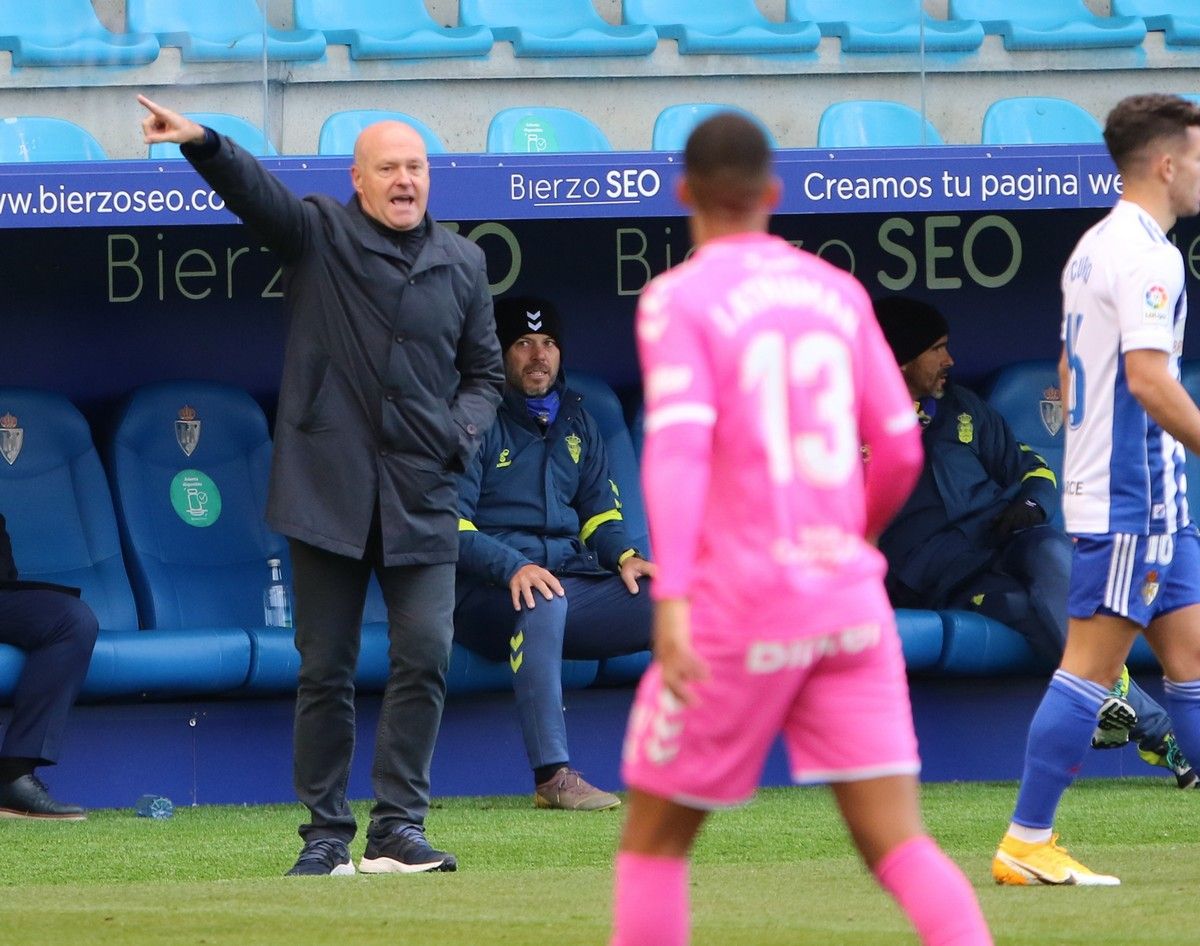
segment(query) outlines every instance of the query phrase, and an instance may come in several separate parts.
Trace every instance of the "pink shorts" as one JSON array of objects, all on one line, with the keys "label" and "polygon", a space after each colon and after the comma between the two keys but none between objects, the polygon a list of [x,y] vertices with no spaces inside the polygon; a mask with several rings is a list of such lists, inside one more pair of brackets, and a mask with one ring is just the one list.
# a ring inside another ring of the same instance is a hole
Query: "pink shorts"
[{"label": "pink shorts", "polygon": [[917,774],[920,768],[903,658],[892,615],[878,623],[862,624],[810,638],[775,640],[722,640],[694,632],[696,648],[709,665],[710,678],[695,687],[698,703],[686,709],[662,686],[658,663],[652,664],[639,684],[625,739],[622,774],[627,785],[693,808],[718,808],[747,802],[757,788],[765,761],[776,736],[782,734],[796,784],[862,780],[898,774]]}]

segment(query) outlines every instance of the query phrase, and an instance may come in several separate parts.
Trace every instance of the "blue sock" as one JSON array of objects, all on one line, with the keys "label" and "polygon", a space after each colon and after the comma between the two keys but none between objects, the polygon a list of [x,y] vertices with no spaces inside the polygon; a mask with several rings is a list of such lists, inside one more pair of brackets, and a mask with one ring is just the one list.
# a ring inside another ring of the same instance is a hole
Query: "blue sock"
[{"label": "blue sock", "polygon": [[1097,713],[1108,691],[1102,686],[1059,669],[1054,675],[1030,725],[1028,736],[1024,770],[1013,818],[1014,823],[1031,828],[1051,828],[1060,798],[1078,772],[1090,744],[1090,738],[1097,724]]},{"label": "blue sock", "polygon": [[1172,721],[1177,742],[1189,762],[1194,765],[1200,763],[1200,681],[1194,681],[1179,683],[1164,678],[1164,701]]}]

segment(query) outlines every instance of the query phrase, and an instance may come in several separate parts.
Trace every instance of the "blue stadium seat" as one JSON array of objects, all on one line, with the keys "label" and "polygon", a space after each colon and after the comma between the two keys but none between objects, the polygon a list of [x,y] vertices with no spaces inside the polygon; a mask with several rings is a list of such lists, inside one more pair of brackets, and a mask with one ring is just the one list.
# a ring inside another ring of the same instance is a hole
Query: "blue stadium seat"
[{"label": "blue stadium seat", "polygon": [[649,537],[641,486],[640,472],[629,430],[624,418],[622,405],[610,386],[600,378],[582,371],[569,371],[567,375],[567,386],[584,396],[583,406],[596,421],[600,434],[604,439],[612,477],[618,487],[622,506],[622,514],[630,539],[636,547],[649,554]]},{"label": "blue stadium seat", "polygon": [[421,121],[401,112],[377,109],[353,109],[333,113],[324,121],[319,134],[318,153],[324,155],[348,155],[353,153],[354,144],[362,130],[373,123],[388,120],[401,121],[411,126],[423,137],[428,154],[445,153],[447,149],[436,133]]},{"label": "blue stadium seat", "polygon": [[162,46],[179,47],[182,61],[259,61],[265,50],[268,60],[319,60],[324,56],[326,43],[323,34],[314,30],[283,31],[268,26],[256,0],[126,0],[127,28],[133,32],[155,34]]},{"label": "blue stadium seat", "polygon": [[949,0],[949,15],[951,20],[972,20],[981,22],[986,33],[1003,35],[1005,48],[1009,50],[1058,49],[1077,49],[1139,46],[1147,33],[1141,18],[1120,16],[1104,17],[1093,14],[1082,0]]},{"label": "blue stadium seat", "polygon": [[494,37],[489,29],[481,26],[443,27],[430,17],[422,0],[295,0],[295,23],[298,28],[322,31],[328,43],[348,45],[351,59],[400,59],[487,56],[491,49]]},{"label": "blue stadium seat", "polygon": [[261,407],[245,391],[217,382],[181,381],[152,384],[136,389],[120,407],[106,452],[129,570],[143,627],[174,629],[201,626],[260,627],[263,623],[262,593],[268,577],[267,558],[288,559],[285,539],[269,530],[263,520],[271,451],[266,419]]},{"label": "blue stadium seat", "polygon": [[[232,114],[207,112],[190,112],[185,115],[194,121],[230,138],[250,153],[259,156],[273,156],[279,153],[258,127],[246,120]],[[183,160],[178,144],[163,142],[149,145],[148,158],[155,160]]]},{"label": "blue stadium seat", "polygon": [[0,162],[59,162],[105,160],[106,156],[101,146],[92,135],[79,126],[67,120],[40,116],[19,116],[0,119]]},{"label": "blue stadium seat", "polygon": [[1200,9],[1193,0],[1112,0],[1112,12],[1114,16],[1142,18],[1148,30],[1164,32],[1164,41],[1169,46],[1177,45],[1188,46],[1200,45]]},{"label": "blue stadium seat", "polygon": [[[1065,404],[1060,391],[1056,360],[1045,359],[1017,363],[1006,366],[997,372],[987,394],[987,403],[1005,419],[1016,438],[1045,460],[1058,479],[1061,494],[1064,439],[1063,427]],[[1050,523],[1059,528],[1063,527],[1061,507],[1048,511]]]},{"label": "blue stadium seat", "polygon": [[585,117],[569,109],[550,107],[516,107],[502,110],[493,117],[487,130],[487,151],[493,153],[599,152],[612,150],[607,138],[595,124]]},{"label": "blue stadium seat", "polygon": [[113,34],[100,23],[90,0],[0,0],[0,48],[11,51],[14,66],[79,66],[138,65],[155,61],[159,52],[159,44],[155,36],[135,34]]},{"label": "blue stadium seat", "polygon": [[[135,601],[127,575],[109,486],[85,419],[62,395],[17,388],[0,388],[0,455],[8,462],[0,463],[0,511],[5,515],[21,577],[80,587],[83,599],[97,615],[101,629],[81,699],[153,696],[175,696],[225,692],[242,684],[248,672],[250,643],[244,632],[197,629],[167,635],[139,631]],[[15,648],[0,644],[0,695],[8,696],[25,655]]]},{"label": "blue stadium seat", "polygon": [[957,676],[987,676],[1040,673],[1048,675],[1053,669],[1053,663],[1037,656],[1024,638],[1017,632],[1006,625],[974,612],[947,610],[940,613],[944,628],[944,642],[942,654],[935,668],[942,674]]},{"label": "blue stadium seat", "polygon": [[842,52],[860,53],[899,52],[917,52],[924,43],[924,50],[932,52],[976,51],[982,44],[984,33],[981,24],[968,20],[947,21],[932,18],[923,12],[921,0],[787,0],[786,15],[788,20],[816,23],[823,35],[840,37]]},{"label": "blue stadium seat", "polygon": [[496,40],[512,42],[515,56],[548,57],[577,56],[638,56],[651,54],[657,48],[658,36],[652,27],[633,25],[612,26],[600,16],[590,0],[460,0],[459,21],[463,26],[489,27]]},{"label": "blue stadium seat", "polygon": [[623,17],[625,23],[652,26],[661,37],[677,40],[679,54],[726,54],[809,53],[816,50],[821,36],[815,25],[807,22],[776,23],[766,19],[752,0],[624,0]]},{"label": "blue stadium seat", "polygon": [[829,148],[876,147],[943,144],[942,138],[932,124],[913,108],[896,102],[867,100],[850,100],[829,105],[823,112],[818,125],[817,147]]},{"label": "blue stadium seat", "polygon": [[984,116],[982,127],[982,144],[1075,143],[1103,143],[1103,129],[1094,117],[1080,106],[1064,99],[1038,96],[999,99],[990,105]]},{"label": "blue stadium seat", "polygon": [[683,150],[691,133],[696,126],[713,115],[723,112],[733,112],[753,121],[761,128],[771,148],[776,148],[775,138],[762,120],[750,112],[737,106],[711,103],[696,103],[670,106],[659,113],[654,125],[652,137],[652,149],[657,150]]},{"label": "blue stadium seat", "polygon": [[927,671],[937,667],[943,648],[944,625],[941,616],[936,612],[917,609],[898,609],[896,613],[897,630],[900,638],[906,667],[909,672]]}]

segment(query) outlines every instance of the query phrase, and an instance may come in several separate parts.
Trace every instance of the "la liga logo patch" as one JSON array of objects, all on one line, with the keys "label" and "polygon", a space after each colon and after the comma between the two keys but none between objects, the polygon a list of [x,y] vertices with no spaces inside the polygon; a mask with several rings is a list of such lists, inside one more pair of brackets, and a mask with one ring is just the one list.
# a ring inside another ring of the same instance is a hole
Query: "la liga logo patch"
[{"label": "la liga logo patch", "polygon": [[1168,295],[1165,287],[1156,284],[1148,287],[1145,293],[1145,303],[1148,309],[1155,310],[1164,310],[1168,303]]},{"label": "la liga logo patch", "polygon": [[1150,284],[1144,291],[1144,312],[1143,317],[1145,322],[1155,324],[1165,323],[1169,317],[1169,295],[1165,287],[1160,284]]}]

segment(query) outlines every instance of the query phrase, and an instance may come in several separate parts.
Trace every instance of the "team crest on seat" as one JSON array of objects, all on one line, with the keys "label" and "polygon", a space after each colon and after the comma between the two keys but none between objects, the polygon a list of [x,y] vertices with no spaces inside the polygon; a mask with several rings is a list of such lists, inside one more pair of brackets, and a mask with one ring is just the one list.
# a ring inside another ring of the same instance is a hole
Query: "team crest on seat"
[{"label": "team crest on seat", "polygon": [[0,419],[0,454],[10,466],[14,464],[22,449],[24,430],[18,426],[18,418],[10,413],[5,413]]},{"label": "team crest on seat", "polygon": [[1044,427],[1052,437],[1057,435],[1062,426],[1063,418],[1062,396],[1058,387],[1050,386],[1043,393],[1043,398],[1039,401],[1040,417]]},{"label": "team crest on seat", "polygon": [[179,416],[175,423],[175,432],[177,441],[185,456],[190,457],[198,445],[201,431],[201,423],[194,408],[186,405],[179,410]]}]

